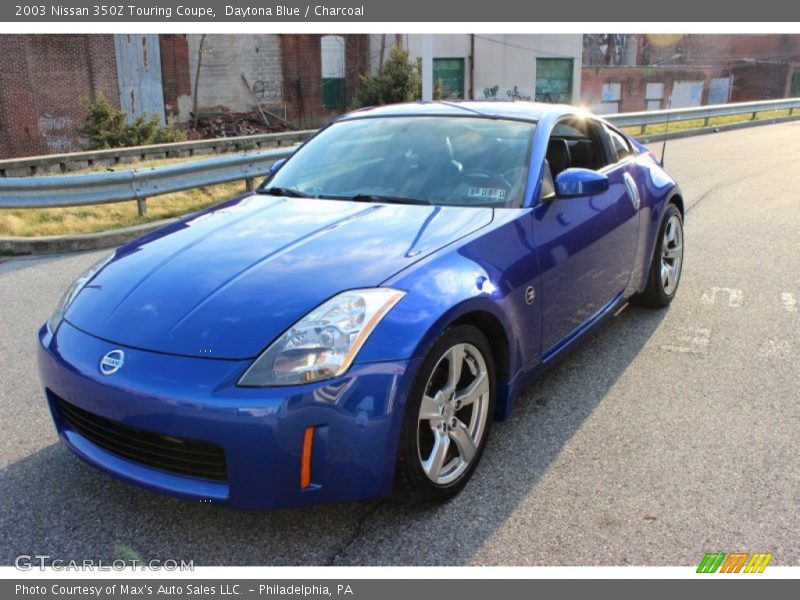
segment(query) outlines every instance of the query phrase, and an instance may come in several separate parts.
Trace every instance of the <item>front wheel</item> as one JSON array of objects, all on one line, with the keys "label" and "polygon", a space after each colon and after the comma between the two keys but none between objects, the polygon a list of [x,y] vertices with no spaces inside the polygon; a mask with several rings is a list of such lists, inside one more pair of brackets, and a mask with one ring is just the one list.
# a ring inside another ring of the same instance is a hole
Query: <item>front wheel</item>
[{"label": "front wheel", "polygon": [[398,482],[407,496],[419,500],[445,501],[453,497],[464,487],[476,468],[487,440],[494,408],[496,382],[494,362],[489,344],[482,332],[471,325],[461,325],[448,330],[435,344],[421,367],[406,409],[402,428],[398,458]]},{"label": "front wheel", "polygon": [[682,272],[683,260],[683,242],[684,238],[682,218],[678,209],[674,204],[668,204],[659,231],[649,273],[647,286],[643,292],[634,298],[637,304],[654,308],[662,308],[668,306],[676,294]]}]

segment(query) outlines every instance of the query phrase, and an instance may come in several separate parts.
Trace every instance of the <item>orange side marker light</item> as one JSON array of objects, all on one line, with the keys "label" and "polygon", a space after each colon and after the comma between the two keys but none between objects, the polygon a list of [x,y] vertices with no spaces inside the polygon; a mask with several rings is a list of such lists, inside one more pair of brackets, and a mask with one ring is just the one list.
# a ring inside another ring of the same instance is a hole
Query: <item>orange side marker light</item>
[{"label": "orange side marker light", "polygon": [[304,434],[302,450],[301,462],[300,485],[301,489],[308,488],[311,484],[311,462],[315,429],[314,427],[307,427]]}]

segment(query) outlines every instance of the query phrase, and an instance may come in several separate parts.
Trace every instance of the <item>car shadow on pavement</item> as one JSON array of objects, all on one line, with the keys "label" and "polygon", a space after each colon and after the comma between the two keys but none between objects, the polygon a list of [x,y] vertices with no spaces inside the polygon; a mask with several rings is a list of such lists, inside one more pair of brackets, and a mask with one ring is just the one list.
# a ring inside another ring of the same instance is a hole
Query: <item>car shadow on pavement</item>
[{"label": "car shadow on pavement", "polygon": [[[590,339],[521,394],[508,421],[495,426],[480,465],[472,481],[459,496],[447,504],[433,507],[408,506],[394,497],[369,503],[338,504],[275,512],[240,511],[165,497],[122,483],[82,463],[59,444],[52,444],[0,470],[0,537],[3,541],[0,564],[12,564],[18,555],[46,554],[64,560],[101,559],[107,561],[120,557],[121,547],[147,560],[193,560],[195,565],[324,565],[328,564],[459,565],[476,562],[473,557],[527,497],[560,454],[564,447],[601,403],[657,329],[667,312],[630,308],[595,332]],[[527,557],[533,562],[545,564],[548,557]]]},{"label": "car shadow on pavement", "polygon": [[[578,348],[545,373],[518,397],[511,415],[506,422],[495,424],[481,462],[473,478],[460,495],[445,505],[425,508],[406,506],[392,499],[382,502],[363,524],[349,547],[334,560],[335,564],[362,565],[449,565],[482,564],[482,559],[476,555],[525,500],[556,461],[566,445],[603,401],[653,336],[668,312],[630,307],[618,317],[604,324]],[[555,555],[529,556],[520,548],[507,552],[505,556],[514,556],[514,564],[555,564]],[[538,532],[528,531],[518,537],[536,536]],[[549,538],[559,538],[551,531],[542,531]],[[614,487],[617,482],[609,480],[609,486]],[[559,524],[547,524],[551,528]]]}]

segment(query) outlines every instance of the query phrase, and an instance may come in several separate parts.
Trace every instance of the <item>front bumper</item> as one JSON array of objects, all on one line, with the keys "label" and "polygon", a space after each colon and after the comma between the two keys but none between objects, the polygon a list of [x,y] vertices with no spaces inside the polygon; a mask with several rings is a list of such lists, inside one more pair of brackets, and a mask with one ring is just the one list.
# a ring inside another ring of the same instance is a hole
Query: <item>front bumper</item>
[{"label": "front bumper", "polygon": [[[404,361],[357,364],[342,378],[315,384],[278,388],[240,388],[234,385],[251,361],[222,360],[169,355],[125,347],[92,337],[64,321],[54,337],[46,324],[39,333],[39,371],[58,433],[67,446],[83,459],[116,477],[152,490],[206,503],[220,503],[242,508],[278,509],[321,502],[366,500],[388,494],[393,481],[398,438],[405,403],[417,361]],[[218,445],[224,452],[225,478],[212,480],[159,469],[112,452],[79,433],[62,413],[60,401],[135,430]],[[311,485],[300,488],[301,455],[305,429],[315,427],[311,469]],[[113,349],[125,350],[124,367],[109,377],[100,374],[100,358]]]}]

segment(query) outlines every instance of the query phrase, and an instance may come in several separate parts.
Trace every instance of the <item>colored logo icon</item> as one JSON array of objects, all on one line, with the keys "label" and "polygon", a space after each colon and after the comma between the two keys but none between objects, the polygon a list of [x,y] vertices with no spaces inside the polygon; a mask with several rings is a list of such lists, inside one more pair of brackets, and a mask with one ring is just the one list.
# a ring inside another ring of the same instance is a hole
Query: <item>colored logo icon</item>
[{"label": "colored logo icon", "polygon": [[748,573],[763,573],[773,557],[773,553],[755,553],[739,552],[731,553],[718,552],[714,553],[706,553],[699,565],[696,572],[699,573],[737,573],[741,572]]}]

